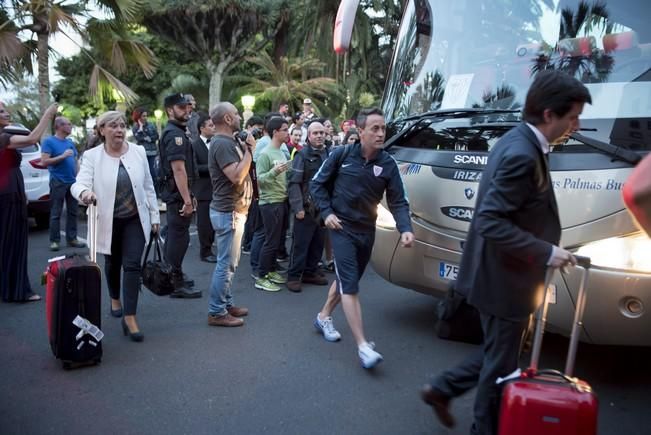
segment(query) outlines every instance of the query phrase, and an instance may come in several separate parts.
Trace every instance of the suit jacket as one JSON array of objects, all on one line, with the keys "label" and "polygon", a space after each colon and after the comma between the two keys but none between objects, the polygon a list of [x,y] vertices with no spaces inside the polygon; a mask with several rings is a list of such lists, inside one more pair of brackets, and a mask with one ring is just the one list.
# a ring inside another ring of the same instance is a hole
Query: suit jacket
[{"label": "suit jacket", "polygon": [[197,200],[201,201],[208,200],[212,200],[212,185],[208,165],[208,148],[203,141],[201,137],[199,137],[192,143],[195,159],[195,161],[199,176],[192,185],[192,191]]},{"label": "suit jacket", "polygon": [[479,187],[475,211],[463,252],[456,289],[467,297],[469,303],[484,313],[507,319],[522,320],[535,311],[542,301],[546,264],[552,252],[552,245],[558,245],[561,233],[560,221],[547,161],[533,131],[523,123],[507,133],[491,150]]},{"label": "suit jacket", "polygon": [[112,157],[107,154],[103,146],[98,146],[84,152],[76,182],[71,187],[71,195],[81,202],[80,196],[83,191],[89,190],[95,193],[97,198],[97,252],[103,254],[111,254],[113,215],[119,166],[121,161],[129,175],[132,185],[140,220],[145,238],[148,244],[152,224],[160,224],[160,219],[156,195],[144,147],[129,142],[129,150],[119,158]]}]

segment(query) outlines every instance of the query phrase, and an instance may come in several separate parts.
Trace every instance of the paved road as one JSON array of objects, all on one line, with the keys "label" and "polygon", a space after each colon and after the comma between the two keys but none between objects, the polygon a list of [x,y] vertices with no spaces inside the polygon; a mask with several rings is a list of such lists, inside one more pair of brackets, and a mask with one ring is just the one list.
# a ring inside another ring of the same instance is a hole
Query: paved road
[{"label": "paved road", "polygon": [[[118,320],[108,316],[108,296],[103,300],[104,359],[100,366],[64,372],[52,356],[47,342],[43,302],[27,304],[0,304],[0,434],[231,434],[466,434],[469,430],[473,393],[454,402],[453,411],[461,423],[454,432],[439,428],[430,410],[419,402],[416,390],[428,377],[467,356],[476,346],[438,340],[433,333],[434,299],[388,284],[370,270],[363,281],[362,299],[367,332],[386,359],[373,373],[359,367],[353,342],[340,310],[335,314],[335,322],[344,336],[340,343],[327,343],[317,334],[311,322],[323,302],[327,288],[308,286],[301,295],[283,291],[274,295],[253,289],[247,256],[233,283],[236,302],[252,309],[244,327],[232,329],[210,327],[206,325],[207,299],[183,300],[159,298],[144,290],[139,303],[139,322],[146,337],[144,343],[132,343],[122,336]],[[600,397],[600,434],[648,434],[651,423],[648,407],[651,378],[649,369],[650,350],[580,346],[577,374],[590,380]],[[51,253],[47,249],[47,232],[33,230],[30,235],[30,276],[36,289],[42,294],[39,277]],[[198,244],[195,237],[186,259],[187,271],[202,289],[208,288],[212,266],[198,261]],[[543,366],[561,367],[566,339],[549,334],[544,351]]]}]

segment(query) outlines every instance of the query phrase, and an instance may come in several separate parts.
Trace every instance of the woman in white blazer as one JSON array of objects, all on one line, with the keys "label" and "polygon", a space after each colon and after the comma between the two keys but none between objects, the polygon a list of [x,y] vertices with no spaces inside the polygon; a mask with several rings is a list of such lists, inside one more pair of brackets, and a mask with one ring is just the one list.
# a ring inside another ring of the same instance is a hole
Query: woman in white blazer
[{"label": "woman in white blazer", "polygon": [[[149,242],[150,232],[158,233],[160,221],[157,200],[144,147],[126,142],[126,120],[122,112],[110,111],[99,116],[97,124],[103,144],[85,152],[76,181],[71,188],[72,195],[85,205],[97,201],[97,252],[105,255],[105,269],[111,302],[111,313],[115,318],[124,315],[122,322],[123,333],[134,341],[141,341],[145,338],[140,331],[135,317],[140,286],[141,260],[145,244]],[[122,304],[120,298],[120,277],[122,268],[124,272]]]}]

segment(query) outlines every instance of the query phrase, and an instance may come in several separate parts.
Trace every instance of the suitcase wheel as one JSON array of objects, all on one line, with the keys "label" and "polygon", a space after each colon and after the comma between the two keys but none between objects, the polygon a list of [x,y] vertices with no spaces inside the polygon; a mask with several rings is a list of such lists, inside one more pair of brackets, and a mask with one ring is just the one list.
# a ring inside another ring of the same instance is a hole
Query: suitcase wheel
[{"label": "suitcase wheel", "polygon": [[64,370],[68,370],[72,369],[72,363],[68,361],[63,361],[62,364]]}]

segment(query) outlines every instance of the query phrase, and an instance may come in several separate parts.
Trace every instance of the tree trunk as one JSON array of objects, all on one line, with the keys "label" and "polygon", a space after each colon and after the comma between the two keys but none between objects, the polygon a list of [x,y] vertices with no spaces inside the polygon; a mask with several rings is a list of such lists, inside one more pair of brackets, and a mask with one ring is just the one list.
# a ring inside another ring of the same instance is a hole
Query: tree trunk
[{"label": "tree trunk", "polygon": [[[37,35],[37,52],[38,74],[38,85],[40,117],[44,114],[51,100],[50,95],[49,70],[49,47],[48,42],[49,36],[49,32],[39,32]],[[43,133],[41,139],[51,134],[51,127],[49,124]]]},{"label": "tree trunk", "polygon": [[290,32],[290,18],[283,13],[281,17],[282,23],[278,31],[274,36],[273,59],[275,64],[280,64],[281,57],[287,56],[288,42],[288,36]]},{"label": "tree trunk", "polygon": [[208,62],[206,66],[210,74],[209,97],[209,108],[212,109],[217,103],[221,101],[221,96],[223,84],[224,76],[228,63],[223,61],[216,64]]},{"label": "tree trunk", "polygon": [[50,90],[49,81],[49,58],[48,33],[38,33],[37,51],[38,69],[38,81],[40,114],[42,115],[48,107],[50,101],[49,88]]}]

